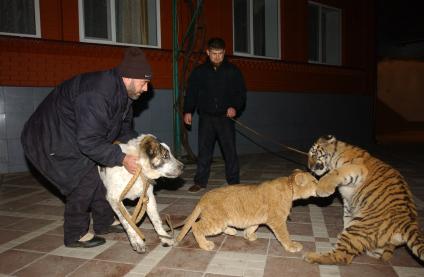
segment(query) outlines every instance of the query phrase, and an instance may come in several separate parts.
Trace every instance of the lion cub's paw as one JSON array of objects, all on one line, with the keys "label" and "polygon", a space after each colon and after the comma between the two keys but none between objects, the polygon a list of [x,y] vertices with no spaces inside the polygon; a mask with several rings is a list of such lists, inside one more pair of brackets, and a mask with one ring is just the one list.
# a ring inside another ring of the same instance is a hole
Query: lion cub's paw
[{"label": "lion cub's paw", "polygon": [[288,244],[286,245],[285,246],[286,251],[294,253],[292,252],[298,252],[302,250],[303,249],[303,245],[302,244],[298,242],[293,241]]},{"label": "lion cub's paw", "polygon": [[237,234],[237,230],[233,228],[229,227],[227,227],[224,231],[225,234],[231,235],[235,235]]},{"label": "lion cub's paw", "polygon": [[245,233],[244,235],[245,239],[250,240],[248,241],[253,241],[257,240],[257,236],[256,233],[252,233],[248,234]]},{"label": "lion cub's paw", "polygon": [[215,244],[213,242],[209,241],[207,241],[207,242],[203,244],[199,244],[200,247],[205,250],[210,251],[214,249],[215,248]]}]

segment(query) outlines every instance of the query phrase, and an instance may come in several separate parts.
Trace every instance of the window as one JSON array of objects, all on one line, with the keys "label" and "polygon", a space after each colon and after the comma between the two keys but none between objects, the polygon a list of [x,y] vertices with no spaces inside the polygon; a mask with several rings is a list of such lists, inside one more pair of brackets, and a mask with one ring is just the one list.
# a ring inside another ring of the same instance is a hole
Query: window
[{"label": "window", "polygon": [[0,0],[0,34],[7,35],[21,36],[34,37],[41,37],[40,32],[39,0]]},{"label": "window", "polygon": [[160,4],[160,0],[79,0],[80,39],[82,42],[88,42],[109,44],[130,45],[156,47],[160,47],[160,17],[159,19]]},{"label": "window", "polygon": [[279,59],[280,55],[280,0],[233,0],[233,30],[234,54],[248,56],[256,56]]},{"label": "window", "polygon": [[334,65],[341,65],[341,10],[327,6],[312,2],[308,2],[308,29],[309,43],[308,47],[309,55],[309,62],[314,63],[320,63]]}]

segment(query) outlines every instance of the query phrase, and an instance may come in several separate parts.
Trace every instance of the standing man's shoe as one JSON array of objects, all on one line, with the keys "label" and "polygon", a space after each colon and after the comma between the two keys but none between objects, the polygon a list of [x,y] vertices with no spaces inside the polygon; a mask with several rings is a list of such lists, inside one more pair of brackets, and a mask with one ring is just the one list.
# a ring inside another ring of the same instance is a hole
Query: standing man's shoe
[{"label": "standing man's shoe", "polygon": [[189,188],[188,191],[190,193],[196,193],[205,189],[205,187],[203,187],[198,184],[195,184]]},{"label": "standing man's shoe", "polygon": [[87,233],[87,234],[83,236],[80,240],[77,241],[66,245],[66,247],[75,248],[90,248],[94,247],[99,246],[105,243],[107,241],[102,237],[96,236],[91,233]]}]

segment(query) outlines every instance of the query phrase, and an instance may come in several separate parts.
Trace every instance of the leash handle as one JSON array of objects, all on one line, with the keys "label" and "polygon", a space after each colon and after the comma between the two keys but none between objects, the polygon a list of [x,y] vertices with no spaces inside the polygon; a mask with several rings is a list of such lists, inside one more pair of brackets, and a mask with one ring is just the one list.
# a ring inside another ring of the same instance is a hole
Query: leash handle
[{"label": "leash handle", "polygon": [[229,118],[232,120],[240,126],[259,136],[272,142],[282,147],[287,149],[298,153],[304,155],[308,156],[308,153],[302,151],[297,149],[280,143],[275,140],[260,133],[251,128],[237,120],[233,118]]}]

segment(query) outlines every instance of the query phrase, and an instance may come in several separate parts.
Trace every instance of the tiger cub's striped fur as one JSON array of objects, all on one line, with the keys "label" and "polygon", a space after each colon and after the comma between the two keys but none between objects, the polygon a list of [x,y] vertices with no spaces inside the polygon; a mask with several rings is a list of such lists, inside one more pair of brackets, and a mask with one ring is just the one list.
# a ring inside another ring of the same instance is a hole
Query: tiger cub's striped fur
[{"label": "tiger cub's striped fur", "polygon": [[320,176],[325,175],[318,181],[317,196],[327,196],[338,187],[343,199],[344,211],[344,229],[338,236],[338,240],[333,250],[327,253],[308,252],[304,255],[304,259],[310,263],[331,264],[349,264],[355,256],[365,252],[370,256],[387,261],[392,257],[395,247],[406,243],[410,250],[419,258],[424,261],[424,236],[419,227],[416,208],[410,191],[406,182],[399,172],[389,165],[370,155],[367,151],[337,140],[331,136],[319,138],[310,150],[308,164],[311,171]]}]

